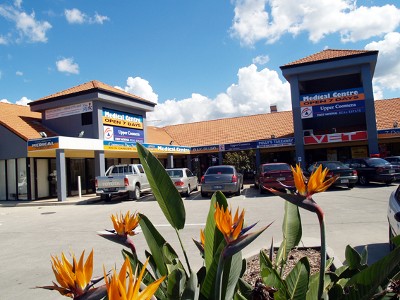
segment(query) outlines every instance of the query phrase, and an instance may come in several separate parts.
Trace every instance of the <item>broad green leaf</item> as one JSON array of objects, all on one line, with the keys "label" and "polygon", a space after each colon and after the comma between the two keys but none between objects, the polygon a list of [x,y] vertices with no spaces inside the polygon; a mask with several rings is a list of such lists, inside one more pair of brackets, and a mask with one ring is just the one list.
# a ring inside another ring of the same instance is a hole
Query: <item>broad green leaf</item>
[{"label": "broad green leaf", "polygon": [[144,168],[153,193],[158,203],[166,218],[173,228],[178,230],[184,228],[185,222],[185,210],[182,198],[159,160],[149,151],[140,144],[136,144],[140,160]]},{"label": "broad green leaf", "polygon": [[287,256],[290,251],[299,244],[302,236],[302,228],[300,215],[299,210],[297,206],[285,200],[284,214],[284,218],[282,226],[282,230],[283,238],[282,242],[278,250],[276,261],[276,265],[279,266],[287,261]]},{"label": "broad green leaf", "polygon": [[273,268],[273,265],[271,260],[269,256],[267,256],[265,252],[262,250],[260,250],[259,257],[260,266],[260,270],[262,270],[264,267]]},{"label": "broad green leaf", "polygon": [[183,270],[185,270],[183,265],[179,259],[179,258],[175,251],[170,244],[166,243],[163,246],[163,252],[164,262],[169,264],[173,264],[176,265]]},{"label": "broad green leaf", "polygon": [[224,239],[223,235],[218,229],[215,222],[214,215],[216,203],[217,203],[225,209],[228,207],[228,203],[224,194],[218,191],[212,197],[210,203],[209,211],[204,232],[205,236],[205,250],[204,248],[205,256],[205,263],[207,271],[208,271],[212,263],[213,263],[214,257],[219,246]]},{"label": "broad green leaf", "polygon": [[261,269],[260,274],[265,285],[270,287],[274,287],[277,291],[274,295],[274,299],[279,300],[287,300],[289,296],[286,284],[283,279],[280,276],[276,270],[276,269],[268,267],[263,267],[265,268]]},{"label": "broad green leaf", "polygon": [[247,298],[240,294],[241,293],[236,292],[234,296],[233,300],[246,300],[251,298]]},{"label": "broad green leaf", "polygon": [[222,287],[222,299],[232,299],[235,291],[236,286],[240,277],[241,272],[242,268],[242,256],[240,251],[225,261],[223,274]]},{"label": "broad green leaf", "polygon": [[169,299],[180,299],[185,287],[186,280],[186,276],[184,271],[182,269],[176,268],[168,275],[167,279],[168,283],[167,288],[167,294]]},{"label": "broad green leaf", "polygon": [[182,299],[195,300],[199,299],[200,286],[199,285],[197,275],[196,273],[192,271],[191,275],[190,273],[190,277],[186,282],[186,286],[184,291],[182,295]]},{"label": "broad green leaf", "polygon": [[368,249],[366,245],[363,249],[363,250],[361,254],[361,259],[360,264],[363,265],[367,265],[368,257]]},{"label": "broad green leaf", "polygon": [[351,270],[358,269],[360,268],[361,264],[361,257],[359,253],[353,248],[349,245],[347,245],[345,250],[345,254],[346,262],[349,267]]},{"label": "broad green leaf", "polygon": [[400,235],[398,235],[392,238],[392,242],[394,243],[396,247],[399,246],[400,246]]},{"label": "broad green leaf", "polygon": [[146,216],[142,214],[138,214],[140,215],[140,221],[139,223],[141,227],[143,233],[152,255],[158,271],[159,271],[162,276],[167,275],[167,269],[165,265],[163,251],[163,247],[166,242],[165,240]]},{"label": "broad green leaf", "polygon": [[[242,278],[239,278],[238,285],[238,291],[240,292],[240,296],[243,297],[245,298],[243,299],[250,299],[253,288],[253,286],[251,285]],[[236,295],[235,296],[236,298]]]},{"label": "broad green leaf", "polygon": [[201,294],[205,299],[210,300],[214,299],[215,291],[215,283],[217,272],[219,259],[222,252],[226,244],[224,240],[222,240],[218,248],[215,253],[215,256],[212,263],[211,263],[209,268],[206,268],[206,276],[205,276],[203,284],[201,286]]},{"label": "broad green leaf", "polygon": [[309,280],[308,289],[306,296],[306,300],[314,300],[318,298],[319,277],[319,273],[314,273],[316,274],[311,275]]},{"label": "broad green leaf", "polygon": [[287,276],[285,280],[288,290],[289,295],[289,299],[305,299],[308,288],[310,272],[310,267],[309,262],[307,257],[302,257],[297,263]]},{"label": "broad green leaf", "polygon": [[381,284],[386,282],[389,275],[397,268],[400,263],[400,247],[397,247],[391,252],[370,266],[364,269],[354,276],[348,281],[346,285],[350,290],[350,294],[346,295],[345,299],[371,299],[372,296],[376,291]]}]

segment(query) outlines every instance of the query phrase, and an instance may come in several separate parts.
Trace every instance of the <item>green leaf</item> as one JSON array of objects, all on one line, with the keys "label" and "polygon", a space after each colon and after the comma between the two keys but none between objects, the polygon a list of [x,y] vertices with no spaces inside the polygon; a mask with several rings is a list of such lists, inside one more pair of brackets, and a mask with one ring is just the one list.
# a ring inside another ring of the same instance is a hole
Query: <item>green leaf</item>
[{"label": "green leaf", "polygon": [[[238,291],[240,292],[240,296],[244,298],[245,299],[250,299],[253,288],[253,286],[251,285],[242,278],[239,278],[238,285]],[[239,299],[241,299],[240,297]]]},{"label": "green leaf", "polygon": [[345,299],[370,299],[374,294],[378,288],[381,284],[386,282],[389,275],[397,268],[400,263],[400,247],[397,247],[391,252],[370,266],[364,269],[354,276],[348,281],[346,285],[350,290],[350,294],[346,295]]},{"label": "green leaf", "polygon": [[368,255],[368,249],[366,245],[363,249],[363,250],[361,254],[361,259],[360,264],[363,265],[367,265]]},{"label": "green leaf", "polygon": [[260,272],[260,276],[262,277],[264,284],[270,287],[274,287],[277,291],[274,295],[274,299],[280,299],[284,300],[288,299],[289,296],[286,284],[283,279],[280,276],[276,270],[276,269],[268,267],[264,267]]},{"label": "green leaf", "polygon": [[283,239],[281,244],[278,250],[276,261],[276,265],[279,266],[286,262],[288,253],[295,247],[299,244],[302,236],[302,228],[300,215],[299,210],[297,206],[285,200],[285,209],[284,218],[282,226]]},{"label": "green leaf", "polygon": [[242,265],[242,257],[241,252],[239,252],[229,258],[229,259],[225,260],[223,275],[222,284],[222,299],[232,299],[241,273]]},{"label": "green leaf", "polygon": [[353,248],[349,245],[347,245],[345,250],[345,254],[346,262],[349,267],[351,270],[358,269],[361,267],[361,257],[359,253]]},{"label": "green leaf", "polygon": [[185,287],[186,280],[186,276],[184,270],[177,268],[176,268],[169,274],[167,279],[168,283],[167,288],[167,294],[169,299],[180,299]]},{"label": "green leaf", "polygon": [[144,168],[153,193],[158,203],[166,218],[173,228],[178,230],[184,228],[185,222],[185,210],[182,198],[173,183],[171,179],[158,159],[149,151],[145,147],[138,143],[136,145],[140,160]]},{"label": "green leaf", "polygon": [[181,299],[195,300],[199,299],[199,295],[200,287],[198,281],[197,275],[196,273],[192,271],[191,275],[190,273],[190,278],[187,280],[185,289],[182,295]]},{"label": "green leaf", "polygon": [[213,262],[217,249],[224,240],[223,236],[216,226],[215,219],[214,220],[215,207],[217,203],[225,209],[229,206],[228,205],[225,195],[218,190],[212,197],[210,203],[209,212],[207,218],[206,225],[204,230],[205,238],[205,250],[204,248],[205,256],[205,261],[206,269],[208,270]]},{"label": "green leaf", "polygon": [[297,263],[287,276],[285,280],[288,288],[289,299],[305,299],[308,288],[310,272],[310,267],[309,262],[307,257],[302,257]]},{"label": "green leaf", "polygon": [[309,280],[308,289],[306,296],[306,300],[314,300],[318,298],[319,277],[319,273],[314,273],[316,274],[311,275]]},{"label": "green leaf", "polygon": [[246,300],[251,298],[247,298],[240,294],[241,293],[236,292],[234,296],[233,300]]},{"label": "green leaf", "polygon": [[146,216],[142,214],[138,214],[140,215],[140,221],[139,223],[141,227],[143,233],[152,255],[158,271],[162,276],[167,275],[167,269],[164,261],[163,248],[164,244],[166,244],[165,240]]},{"label": "green leaf", "polygon": [[201,286],[201,295],[205,297],[205,299],[210,300],[214,299],[215,291],[215,283],[220,255],[226,244],[224,240],[222,240],[220,244],[215,253],[215,256],[212,263],[211,263],[209,268],[206,268],[206,276],[205,276],[203,284]]}]

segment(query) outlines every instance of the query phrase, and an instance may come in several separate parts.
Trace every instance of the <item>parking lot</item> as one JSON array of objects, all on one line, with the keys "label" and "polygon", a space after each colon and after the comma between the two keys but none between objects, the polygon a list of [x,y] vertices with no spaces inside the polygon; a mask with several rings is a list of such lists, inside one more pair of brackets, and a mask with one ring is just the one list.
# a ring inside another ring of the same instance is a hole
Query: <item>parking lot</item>
[{"label": "parking lot", "polygon": [[[146,215],[153,223],[164,237],[175,249],[184,262],[183,256],[175,232],[169,225],[152,195],[147,195],[136,201],[117,199],[109,203],[99,201],[92,204],[78,205],[10,207],[0,206],[0,262],[2,267],[0,278],[1,299],[62,299],[58,292],[33,288],[37,286],[51,285],[54,277],[51,267],[50,255],[59,255],[63,250],[66,254],[73,250],[79,256],[84,249],[87,255],[94,248],[94,276],[101,276],[103,264],[107,270],[115,266],[119,268],[122,263],[121,246],[99,237],[95,232],[107,229],[112,229],[111,214],[137,211]],[[320,204],[326,215],[327,244],[338,258],[343,261],[345,247],[348,243],[360,251],[368,244],[370,263],[388,253],[388,226],[386,216],[389,194],[397,188],[397,183],[392,185],[372,184],[366,187],[356,187],[351,190],[339,188],[332,189],[324,193],[315,195],[314,199]],[[228,202],[235,211],[237,207],[245,209],[245,218],[247,225],[259,221],[254,230],[273,222],[272,226],[242,252],[244,256],[250,256],[256,253],[262,248],[268,248],[272,238],[276,241],[282,240],[281,230],[284,200],[276,196],[268,194],[262,195],[250,185],[246,185],[240,196],[228,197]],[[209,208],[210,200],[201,196],[199,192],[195,192],[185,199],[186,217],[186,225],[180,234],[193,269],[197,270],[202,263],[199,253],[192,239],[199,239],[200,229],[204,228],[206,218]],[[316,216],[306,211],[301,211],[304,241],[319,241],[319,228]],[[133,237],[140,258],[144,258],[144,250],[148,250],[143,235]]]}]

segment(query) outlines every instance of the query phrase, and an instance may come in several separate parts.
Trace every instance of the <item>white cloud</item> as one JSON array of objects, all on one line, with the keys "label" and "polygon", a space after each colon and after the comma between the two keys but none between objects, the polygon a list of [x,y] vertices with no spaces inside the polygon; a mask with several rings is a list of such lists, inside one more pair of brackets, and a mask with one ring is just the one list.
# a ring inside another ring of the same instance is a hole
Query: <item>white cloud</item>
[{"label": "white cloud", "polygon": [[19,76],[23,76],[23,72],[19,71],[16,71],[16,75]]},{"label": "white cloud", "polygon": [[79,74],[79,65],[76,63],[75,63],[73,58],[63,58],[57,61],[56,62],[56,66],[58,71],[61,72],[73,74]]},{"label": "white cloud", "polygon": [[64,12],[66,18],[68,23],[73,24],[81,24],[85,23],[96,24],[103,24],[104,22],[109,20],[109,17],[100,15],[96,12],[93,18],[80,11],[79,9],[74,8],[72,9],[65,9]]},{"label": "white cloud", "polygon": [[270,60],[268,55],[261,55],[256,57],[252,60],[253,64],[259,65],[263,65],[269,62],[269,60]]},{"label": "white cloud", "polygon": [[274,43],[287,33],[295,36],[302,32],[308,33],[310,41],[317,42],[329,34],[337,33],[341,35],[342,42],[357,41],[366,39],[384,34],[395,30],[400,23],[400,10],[393,5],[375,6],[371,7],[361,6],[357,7],[356,1],[351,0],[235,0],[235,14],[231,30],[232,36],[238,38],[243,45],[251,46],[262,39],[270,43]]},{"label": "white cloud", "polygon": [[5,103],[12,103],[6,99],[1,99],[0,102]]},{"label": "white cloud", "polygon": [[21,8],[22,2],[22,0],[15,0],[14,3],[14,4],[17,8]]},{"label": "white cloud", "polygon": [[15,8],[7,5],[0,5],[0,15],[6,19],[15,23],[16,28],[19,34],[17,41],[21,41],[25,38],[30,42],[47,42],[46,32],[53,27],[51,25],[48,21],[37,21],[35,18],[35,13],[28,14],[20,9],[21,2],[17,1],[16,4],[17,6]]},{"label": "white cloud", "polygon": [[2,71],[0,69],[0,81],[2,78]]},{"label": "white cloud", "polygon": [[75,8],[73,9],[65,9],[64,14],[65,12],[65,16],[68,22],[68,23],[75,24],[81,24],[85,22],[86,15],[79,10]]},{"label": "white cloud", "polygon": [[31,100],[24,96],[24,98],[23,96],[20,100],[16,101],[16,104],[21,105],[25,105],[25,106],[29,103],[33,101]]},{"label": "white cloud", "polygon": [[126,82],[127,87],[123,88],[117,87],[118,88],[125,91],[143,98],[150,101],[157,103],[158,101],[158,94],[154,93],[153,89],[147,80],[143,79],[140,77],[129,77]]},{"label": "white cloud", "polygon": [[400,74],[400,32],[392,32],[385,35],[383,40],[372,42],[365,46],[365,50],[379,50],[378,60],[374,77],[374,84],[378,85],[384,89],[396,90],[400,90],[400,80],[399,82]]},{"label": "white cloud", "polygon": [[0,45],[7,45],[8,43],[7,39],[3,36],[0,36]]},{"label": "white cloud", "polygon": [[222,118],[264,113],[270,112],[270,104],[276,104],[279,111],[291,110],[290,89],[289,83],[281,81],[276,71],[265,68],[261,70],[257,70],[257,66],[253,64],[238,70],[238,84],[233,84],[227,88],[226,92],[218,94],[214,100],[199,94],[192,94],[191,98],[180,100],[168,100],[163,103],[156,105],[154,112],[148,113],[148,120],[162,120],[156,125],[158,126],[201,121]]}]

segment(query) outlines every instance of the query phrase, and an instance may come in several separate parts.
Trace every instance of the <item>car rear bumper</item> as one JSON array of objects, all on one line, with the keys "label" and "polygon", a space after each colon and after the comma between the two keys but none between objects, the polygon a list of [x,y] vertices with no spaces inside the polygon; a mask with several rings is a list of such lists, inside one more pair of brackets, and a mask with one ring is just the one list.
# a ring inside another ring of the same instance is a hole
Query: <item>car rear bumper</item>
[{"label": "car rear bumper", "polygon": [[342,185],[355,184],[358,180],[358,176],[343,176],[338,178],[333,185],[338,186],[338,185]]},{"label": "car rear bumper", "polygon": [[226,193],[233,193],[237,191],[239,187],[239,183],[203,183],[201,186],[201,191],[204,193],[213,193],[217,191],[220,191]]}]

